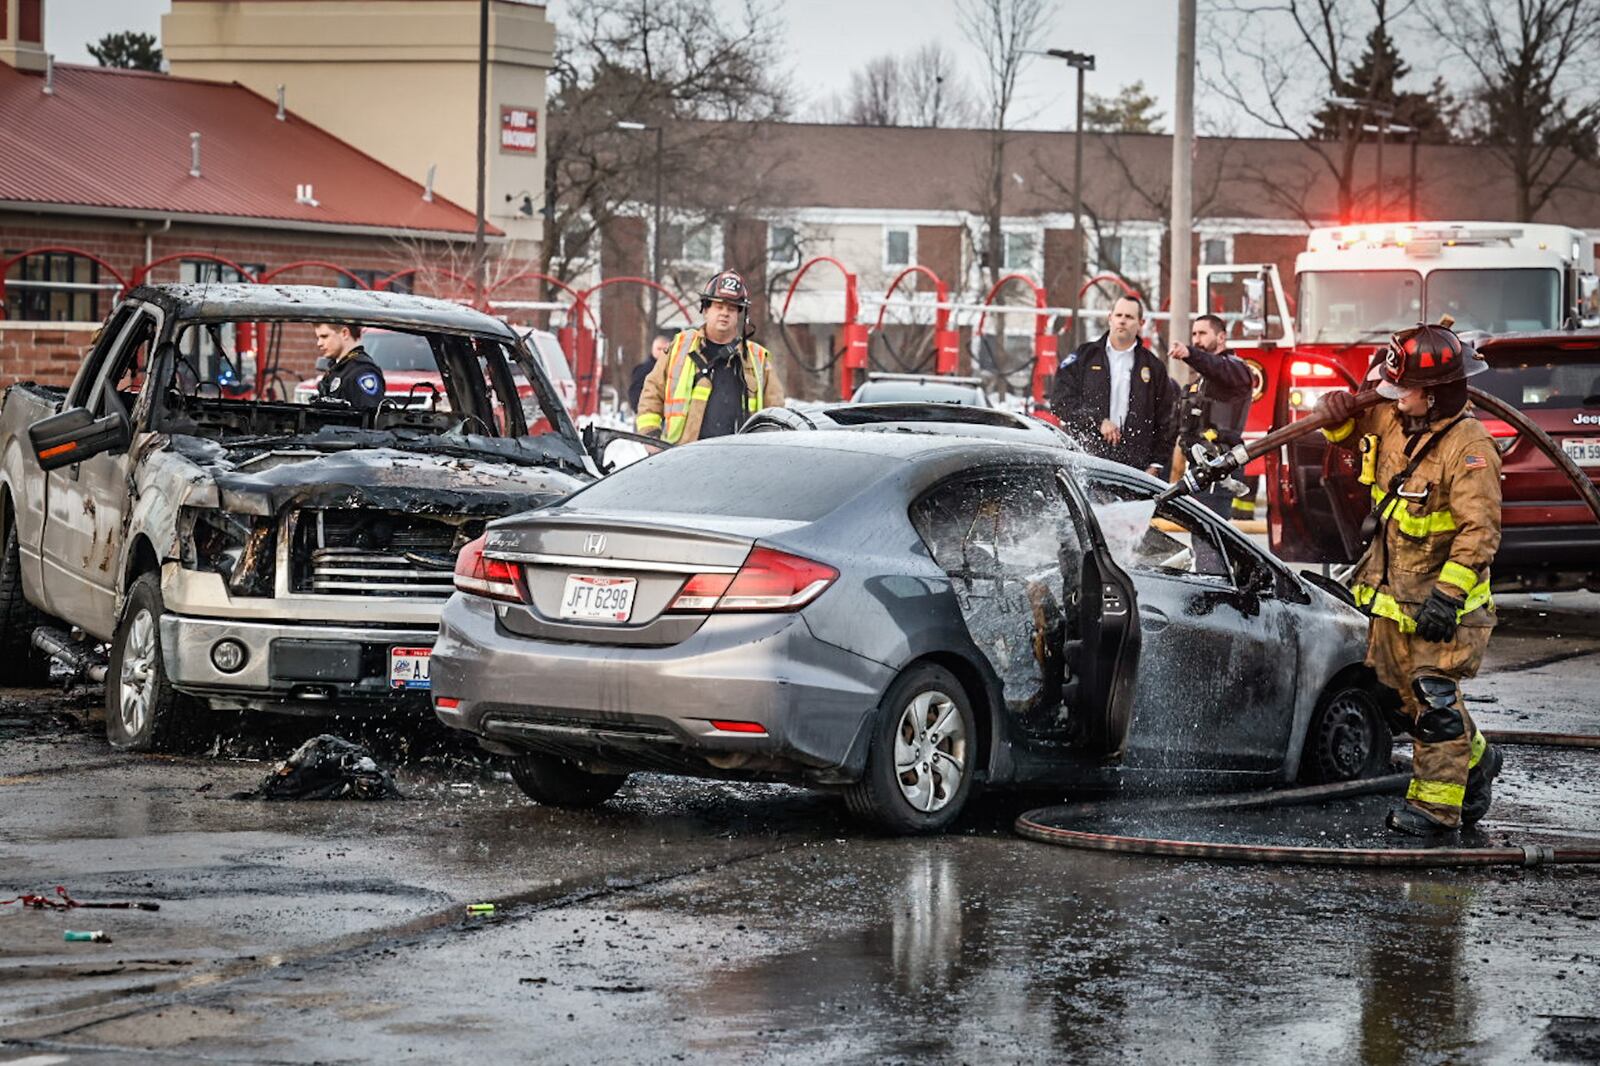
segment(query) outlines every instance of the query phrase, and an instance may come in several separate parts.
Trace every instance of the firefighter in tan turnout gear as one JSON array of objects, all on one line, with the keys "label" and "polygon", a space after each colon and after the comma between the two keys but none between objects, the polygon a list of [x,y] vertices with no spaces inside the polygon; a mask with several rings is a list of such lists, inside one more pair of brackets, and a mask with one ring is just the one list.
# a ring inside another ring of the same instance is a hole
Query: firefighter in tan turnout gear
[{"label": "firefighter in tan turnout gear", "polygon": [[680,331],[646,377],[637,409],[636,431],[658,437],[672,445],[734,433],[748,417],[765,407],[783,407],[785,394],[768,350],[750,341],[749,296],[743,279],[731,269],[713,276],[701,294],[702,328]]},{"label": "firefighter in tan turnout gear", "polygon": [[1467,378],[1487,365],[1445,325],[1420,325],[1393,335],[1384,357],[1378,391],[1394,401],[1351,415],[1352,393],[1328,393],[1321,402],[1327,414],[1344,422],[1322,432],[1335,446],[1358,451],[1362,482],[1371,486],[1373,535],[1354,575],[1352,590],[1358,603],[1371,617],[1367,660],[1382,681],[1400,693],[1414,743],[1412,777],[1404,805],[1389,813],[1387,824],[1393,830],[1419,836],[1442,836],[1479,821],[1487,811],[1502,755],[1478,732],[1464,704],[1458,683],[1477,674],[1495,619],[1488,572],[1501,538],[1501,457],[1489,433],[1468,408]]}]

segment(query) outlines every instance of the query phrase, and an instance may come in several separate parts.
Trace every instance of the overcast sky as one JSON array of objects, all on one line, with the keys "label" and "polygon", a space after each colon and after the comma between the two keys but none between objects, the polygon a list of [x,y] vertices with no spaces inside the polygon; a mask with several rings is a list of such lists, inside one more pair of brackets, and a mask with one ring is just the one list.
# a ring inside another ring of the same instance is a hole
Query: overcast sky
[{"label": "overcast sky", "polygon": [[[908,54],[929,41],[941,40],[957,58],[969,65],[969,78],[975,85],[982,70],[961,29],[956,0],[791,0],[771,5],[786,21],[787,60],[795,86],[804,96],[796,111],[847,88],[850,72],[881,53]],[[1175,75],[1174,45],[1176,18],[1173,0],[1122,0],[1113,6],[1078,0],[1061,0],[1051,28],[1043,35],[1041,46],[1091,52],[1097,56],[1098,70],[1089,75],[1089,91],[1109,95],[1139,79],[1159,98],[1170,130],[1170,104]],[[106,33],[132,29],[159,34],[161,14],[170,8],[170,0],[51,0],[47,5],[46,46],[64,63],[93,63],[85,47]],[[1039,57],[1024,73],[1015,124],[1031,128],[1069,128],[1074,107],[1072,71],[1059,61]],[[554,0],[547,6],[558,29],[573,0]],[[711,0],[711,6],[728,6],[730,0]]]}]

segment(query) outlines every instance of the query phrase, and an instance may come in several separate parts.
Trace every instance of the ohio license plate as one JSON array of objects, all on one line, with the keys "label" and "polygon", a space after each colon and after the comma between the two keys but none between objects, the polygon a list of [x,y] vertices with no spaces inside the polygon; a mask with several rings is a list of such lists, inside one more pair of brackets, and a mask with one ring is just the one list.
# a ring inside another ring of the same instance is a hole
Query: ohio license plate
[{"label": "ohio license plate", "polygon": [[637,582],[636,578],[606,577],[574,574],[567,577],[560,609],[560,617],[565,619],[619,623],[626,622],[630,619]]},{"label": "ohio license plate", "polygon": [[1562,440],[1562,446],[1567,455],[1580,465],[1589,466],[1600,465],[1600,438],[1567,438]]},{"label": "ohio license plate", "polygon": [[432,647],[397,647],[390,648],[390,685],[392,689],[431,689],[430,662]]}]

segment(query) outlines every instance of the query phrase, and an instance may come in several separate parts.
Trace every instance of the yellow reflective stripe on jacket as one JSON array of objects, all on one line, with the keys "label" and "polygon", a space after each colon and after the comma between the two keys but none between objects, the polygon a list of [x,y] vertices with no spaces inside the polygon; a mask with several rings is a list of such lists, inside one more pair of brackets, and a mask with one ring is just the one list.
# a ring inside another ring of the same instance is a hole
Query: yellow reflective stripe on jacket
[{"label": "yellow reflective stripe on jacket", "polygon": [[1488,743],[1482,731],[1475,730],[1470,750],[1469,769],[1475,767],[1480,761],[1488,747]]},{"label": "yellow reflective stripe on jacket", "polygon": [[641,432],[660,428],[663,422],[663,418],[661,414],[655,413],[645,413],[637,416],[636,423],[637,429]]},{"label": "yellow reflective stripe on jacket", "polygon": [[1477,574],[1469,568],[1451,561],[1445,563],[1441,571],[1439,580],[1459,588],[1465,594],[1470,594],[1479,584]]},{"label": "yellow reflective stripe on jacket", "polygon": [[1374,485],[1371,490],[1374,505],[1382,519],[1393,520],[1406,535],[1417,538],[1457,529],[1453,513],[1447,509],[1433,512],[1419,516],[1412,515],[1404,505],[1404,499],[1398,495],[1391,497],[1382,489]]},{"label": "yellow reflective stripe on jacket", "polygon": [[[1371,586],[1358,584],[1351,587],[1351,591],[1357,605],[1371,615],[1390,619],[1398,625],[1402,633],[1413,633],[1416,627],[1415,621],[1390,594],[1379,592]],[[1489,580],[1485,579],[1469,592],[1463,605],[1457,612],[1457,620],[1485,605],[1493,606]]]},{"label": "yellow reflective stripe on jacket", "polygon": [[1337,443],[1347,438],[1355,431],[1355,419],[1349,419],[1337,427],[1329,428],[1324,428],[1320,431],[1330,443]]},{"label": "yellow reflective stripe on jacket", "polygon": [[1460,807],[1465,799],[1465,785],[1446,782],[1412,779],[1408,788],[1406,799],[1445,806]]}]

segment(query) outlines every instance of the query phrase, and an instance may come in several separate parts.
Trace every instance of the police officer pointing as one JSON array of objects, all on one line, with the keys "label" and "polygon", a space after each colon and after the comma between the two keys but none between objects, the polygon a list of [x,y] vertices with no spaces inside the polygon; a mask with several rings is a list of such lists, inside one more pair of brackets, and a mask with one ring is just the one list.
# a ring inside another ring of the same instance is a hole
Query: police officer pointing
[{"label": "police officer pointing", "polygon": [[[1219,316],[1204,313],[1194,320],[1190,346],[1174,341],[1169,350],[1170,358],[1185,363],[1196,375],[1181,392],[1178,419],[1179,444],[1186,458],[1193,459],[1192,450],[1196,443],[1225,450],[1241,443],[1254,387],[1248,366],[1226,344],[1226,325]],[[1247,513],[1240,513],[1230,492],[1215,488],[1196,497],[1222,517],[1253,517],[1253,496]]]},{"label": "police officer pointing", "polygon": [[317,398],[318,403],[347,404],[359,410],[376,410],[385,395],[385,381],[381,370],[367,354],[359,342],[361,327],[353,322],[316,325],[315,331],[318,350],[331,363],[318,383]]}]

